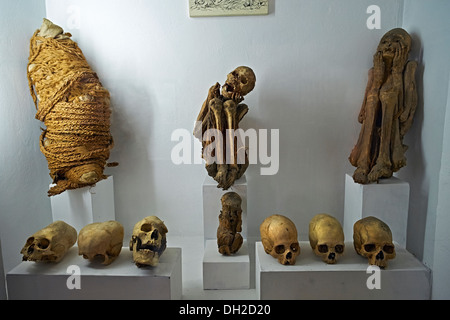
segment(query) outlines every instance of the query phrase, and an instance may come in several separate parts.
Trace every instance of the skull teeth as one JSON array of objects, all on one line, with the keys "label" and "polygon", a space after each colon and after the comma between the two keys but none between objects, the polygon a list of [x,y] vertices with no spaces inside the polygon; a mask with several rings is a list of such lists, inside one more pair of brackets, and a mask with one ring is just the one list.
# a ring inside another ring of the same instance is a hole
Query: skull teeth
[{"label": "skull teeth", "polygon": [[158,249],[157,247],[151,244],[142,244],[142,242],[140,238],[136,238],[136,250],[138,251],[142,251],[146,252],[155,251]]}]

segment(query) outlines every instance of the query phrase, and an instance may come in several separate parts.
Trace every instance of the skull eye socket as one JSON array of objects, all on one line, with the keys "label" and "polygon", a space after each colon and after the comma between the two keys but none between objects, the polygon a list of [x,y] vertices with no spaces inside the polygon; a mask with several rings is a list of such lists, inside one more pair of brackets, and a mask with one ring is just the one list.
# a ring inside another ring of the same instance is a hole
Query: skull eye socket
[{"label": "skull eye socket", "polygon": [[158,239],[159,233],[157,229],[156,229],[152,232],[151,237],[151,239],[155,240]]},{"label": "skull eye socket", "polygon": [[245,85],[246,83],[247,85],[248,80],[245,76],[241,76],[240,79],[241,83]]},{"label": "skull eye socket", "polygon": [[298,243],[296,242],[294,243],[292,243],[290,247],[290,249],[294,252],[298,252],[300,248]]},{"label": "skull eye socket", "polygon": [[389,254],[392,254],[394,251],[394,246],[392,245],[386,245],[383,247],[383,251]]},{"label": "skull eye socket", "polygon": [[148,232],[152,230],[152,225],[147,223],[148,224],[143,224],[141,227],[141,231],[146,232]]},{"label": "skull eye socket", "polygon": [[328,251],[328,246],[325,244],[321,245],[318,245],[318,251],[321,253],[327,253]]},{"label": "skull eye socket", "polygon": [[366,252],[371,252],[375,250],[376,248],[375,244],[366,244],[365,243],[364,248]]},{"label": "skull eye socket", "polygon": [[336,245],[335,248],[336,253],[340,253],[339,254],[343,253],[344,249],[344,246],[340,245]]},{"label": "skull eye socket", "polygon": [[34,241],[34,237],[29,237],[26,242],[26,246],[30,246]]},{"label": "skull eye socket", "polygon": [[38,244],[36,245],[41,249],[46,249],[49,245],[50,244],[49,240],[44,238],[45,239],[40,239]]},{"label": "skull eye socket", "polygon": [[284,245],[279,245],[275,247],[275,252],[278,254],[283,254],[285,250],[285,249]]}]

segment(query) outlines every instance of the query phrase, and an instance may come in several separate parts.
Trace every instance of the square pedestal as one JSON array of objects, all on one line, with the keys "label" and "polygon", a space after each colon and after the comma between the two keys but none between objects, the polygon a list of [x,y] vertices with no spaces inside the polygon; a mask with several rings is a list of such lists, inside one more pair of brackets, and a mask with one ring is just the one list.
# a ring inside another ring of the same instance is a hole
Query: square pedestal
[{"label": "square pedestal", "polygon": [[247,243],[245,240],[237,253],[229,256],[224,256],[218,252],[216,240],[207,240],[203,260],[203,289],[249,289],[250,285],[250,262]]},{"label": "square pedestal", "polygon": [[407,228],[410,188],[408,183],[394,177],[387,179],[380,179],[379,183],[366,184],[366,185],[355,183],[351,175],[346,174],[345,181],[345,193],[344,216],[343,227],[346,240],[353,240],[353,227],[354,223],[362,218],[369,216],[374,216],[385,222],[390,228],[393,236],[393,240],[403,247],[406,247]]},{"label": "square pedestal", "polygon": [[109,176],[108,178],[100,181],[94,185],[72,190],[67,190],[60,194],[50,197],[53,221],[62,220],[75,228],[79,232],[85,225],[95,222],[102,222],[110,220],[115,220],[114,193],[113,186],[113,177]]},{"label": "square pedestal", "polygon": [[[289,300],[294,299],[431,299],[431,274],[429,269],[403,248],[396,248],[397,254],[396,258],[388,261],[388,268],[376,271],[368,269],[367,259],[358,255],[354,250],[352,242],[347,242],[344,254],[336,264],[327,264],[315,255],[307,241],[300,241],[301,253],[297,258],[296,265],[288,266],[279,264],[277,259],[265,253],[261,242],[256,242],[256,290],[258,298],[266,300],[273,299]],[[379,289],[373,285],[379,285]]]},{"label": "square pedestal", "polygon": [[235,181],[234,185],[227,190],[222,190],[221,188],[217,188],[217,182],[209,176],[205,177],[202,190],[203,194],[203,207],[204,239],[217,239],[217,229],[219,225],[219,215],[222,207],[221,202],[222,195],[231,191],[236,192],[241,197],[242,201],[241,207],[242,209],[242,232],[240,232],[243,238],[247,239],[247,183],[245,175],[240,178],[241,179]]},{"label": "square pedestal", "polygon": [[[164,299],[182,299],[182,279],[181,248],[167,248],[161,257],[158,266],[138,268],[133,262],[132,253],[128,247],[123,247],[119,257],[109,265],[105,266],[99,263],[90,262],[77,255],[79,250],[76,246],[71,248],[65,257],[58,264],[45,263],[23,262],[7,273],[6,279],[9,299],[29,299],[33,300],[72,299],[130,299],[134,300],[147,299],[155,300]],[[77,282],[76,278],[79,274],[79,289],[75,286]]]}]

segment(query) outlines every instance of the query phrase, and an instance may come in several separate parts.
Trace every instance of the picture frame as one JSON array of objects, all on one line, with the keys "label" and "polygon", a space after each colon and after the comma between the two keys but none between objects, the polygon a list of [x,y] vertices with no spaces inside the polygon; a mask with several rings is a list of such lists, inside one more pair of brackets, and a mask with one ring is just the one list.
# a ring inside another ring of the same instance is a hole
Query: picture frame
[{"label": "picture frame", "polygon": [[258,15],[268,15],[268,4],[269,0],[189,0],[189,13],[190,17],[199,17],[222,16]]}]

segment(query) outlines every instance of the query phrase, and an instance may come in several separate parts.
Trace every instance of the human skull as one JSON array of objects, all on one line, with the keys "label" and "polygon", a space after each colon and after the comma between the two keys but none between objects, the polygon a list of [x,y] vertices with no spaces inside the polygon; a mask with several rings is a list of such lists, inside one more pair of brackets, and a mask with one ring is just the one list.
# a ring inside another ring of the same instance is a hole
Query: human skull
[{"label": "human skull", "polygon": [[77,241],[77,230],[63,221],[55,221],[46,227],[38,231],[28,238],[20,253],[23,255],[23,261],[33,261],[38,262],[42,261],[59,262],[67,252]]},{"label": "human skull", "polygon": [[255,86],[256,78],[254,73],[252,69],[248,67],[244,66],[240,66],[228,74],[225,83],[222,88],[222,94],[225,98],[229,99],[233,99],[233,94],[237,94],[238,96],[242,97],[252,91]]},{"label": "human skull", "polygon": [[90,261],[94,261],[100,259],[104,265],[108,265],[116,259],[120,253],[123,245],[124,229],[120,223],[116,221],[108,221],[104,222],[99,222],[88,224],[80,230],[78,238],[78,244],[79,254]]},{"label": "human skull", "polygon": [[377,51],[382,52],[384,56],[393,58],[396,50],[398,50],[400,47],[408,52],[409,52],[411,45],[411,38],[409,34],[404,29],[400,28],[394,28],[383,35],[378,46]]},{"label": "human skull", "polygon": [[345,246],[344,241],[344,235],[342,227],[339,221],[335,218],[327,214],[316,214],[311,220],[309,226],[309,240],[311,247],[316,255],[322,258],[323,261],[329,264],[333,264],[337,262],[338,258],[343,254]]},{"label": "human skull", "polygon": [[155,216],[148,216],[137,223],[134,227],[129,246],[131,251],[133,251],[133,259],[138,268],[146,265],[155,266],[159,263],[159,259],[166,248],[166,233],[169,231],[162,220]]},{"label": "human skull", "polygon": [[297,230],[295,224],[288,218],[282,215],[275,214],[268,217],[264,220],[260,226],[261,239],[265,252],[278,260],[279,263],[283,265],[294,265],[296,262],[296,258],[300,253],[300,248],[298,240]]},{"label": "human skull", "polygon": [[388,260],[395,258],[396,254],[391,231],[388,225],[376,217],[370,216],[357,221],[354,225],[354,234],[353,232],[354,247],[357,253],[362,256],[367,257],[370,265],[375,265],[385,269]]}]

